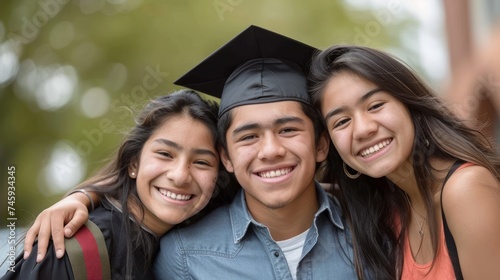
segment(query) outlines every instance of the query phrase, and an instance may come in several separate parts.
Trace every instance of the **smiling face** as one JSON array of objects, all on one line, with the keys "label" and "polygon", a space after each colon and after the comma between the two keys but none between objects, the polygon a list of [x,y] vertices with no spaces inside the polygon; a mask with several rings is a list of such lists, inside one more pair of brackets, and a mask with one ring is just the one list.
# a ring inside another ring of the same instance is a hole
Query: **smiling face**
[{"label": "smiling face", "polygon": [[389,176],[404,164],[409,163],[414,139],[414,126],[408,110],[403,104],[390,94],[381,90],[374,84],[353,74],[341,73],[331,79],[327,84],[322,95],[321,110],[326,122],[328,132],[338,152],[346,164],[358,171],[373,177]]},{"label": "smiling face", "polygon": [[163,234],[174,225],[178,224],[197,213],[205,207],[213,194],[219,165],[219,158],[214,146],[213,136],[210,131],[203,123],[183,114],[170,117],[159,126],[143,146],[138,164],[135,164],[129,168],[129,174],[136,173],[131,176],[136,178],[138,195],[145,207],[144,225],[158,234]]},{"label": "smiling face", "polygon": [[255,218],[269,209],[278,209],[303,205],[311,205],[311,199],[315,201],[314,177],[316,164],[326,158],[328,143],[326,137],[321,137],[318,146],[315,142],[314,128],[312,122],[303,112],[300,103],[292,101],[270,103],[240,106],[232,109],[232,121],[226,133],[227,147],[228,154],[222,153],[221,158],[228,171],[234,173],[238,181],[245,191],[248,208]]}]

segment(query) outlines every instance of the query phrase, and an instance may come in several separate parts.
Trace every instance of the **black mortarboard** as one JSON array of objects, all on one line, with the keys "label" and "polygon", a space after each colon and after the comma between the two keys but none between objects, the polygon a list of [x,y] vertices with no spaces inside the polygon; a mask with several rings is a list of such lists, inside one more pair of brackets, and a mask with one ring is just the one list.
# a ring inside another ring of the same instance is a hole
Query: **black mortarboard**
[{"label": "black mortarboard", "polygon": [[220,48],[176,81],[174,83],[220,98],[219,117],[232,108],[243,105],[292,100],[302,102],[310,105],[307,89],[307,81],[306,76],[312,56],[318,49],[295,40],[259,27],[252,25]]}]

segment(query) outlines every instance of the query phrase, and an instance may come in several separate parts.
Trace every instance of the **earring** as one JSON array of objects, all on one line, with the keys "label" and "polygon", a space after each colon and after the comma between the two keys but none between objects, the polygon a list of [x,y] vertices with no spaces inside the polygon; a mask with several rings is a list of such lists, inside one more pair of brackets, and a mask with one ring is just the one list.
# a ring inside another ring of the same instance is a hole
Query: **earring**
[{"label": "earring", "polygon": [[344,172],[348,178],[353,179],[353,180],[358,178],[361,174],[358,170],[356,174],[353,174],[349,173],[348,169],[347,171],[347,167],[344,161],[343,164],[343,168]]},{"label": "earring", "polygon": [[130,177],[135,178],[136,174],[135,172],[131,172],[130,175]]},{"label": "earring", "polygon": [[428,139],[424,139],[424,143],[426,147],[429,147],[430,143],[429,143]]}]

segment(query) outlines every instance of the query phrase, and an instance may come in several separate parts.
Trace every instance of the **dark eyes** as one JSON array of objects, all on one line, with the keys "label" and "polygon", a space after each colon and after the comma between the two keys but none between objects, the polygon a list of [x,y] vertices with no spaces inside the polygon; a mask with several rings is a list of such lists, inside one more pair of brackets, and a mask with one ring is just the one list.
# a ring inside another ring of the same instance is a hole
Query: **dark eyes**
[{"label": "dark eyes", "polygon": [[[349,122],[352,119],[345,117],[339,120],[335,123],[334,124],[332,129],[334,129],[342,126]],[[376,103],[369,107],[367,111],[373,111],[378,109],[382,107],[385,103],[386,102],[378,102],[380,103]]]},{"label": "dark eyes", "polygon": [[[208,161],[204,160],[197,160],[193,163],[197,165],[208,166],[213,166],[213,164]],[[173,157],[169,152],[164,151],[160,151],[156,153],[160,155],[163,157],[170,159],[174,158]]]},{"label": "dark eyes", "polygon": [[208,166],[212,166],[209,162],[203,161],[196,161],[195,164],[199,165]]},{"label": "dark eyes", "polygon": [[333,128],[336,128],[341,126],[347,123],[347,121],[348,123],[350,119],[349,118],[345,118],[341,120],[340,120],[334,124]]},{"label": "dark eyes", "polygon": [[256,138],[258,136],[254,135],[247,135],[242,137],[241,137],[239,141],[248,141]]},{"label": "dark eyes", "polygon": [[172,158],[172,155],[170,153],[163,151],[159,151],[161,152],[157,152],[158,154],[163,156],[165,157]]},{"label": "dark eyes", "polygon": [[368,108],[368,111],[374,110],[379,108],[383,106],[384,104],[382,101],[381,103],[377,103],[372,106]]},{"label": "dark eyes", "polygon": [[291,133],[297,131],[297,129],[291,128],[285,128],[281,130],[281,133]]},{"label": "dark eyes", "polygon": [[[250,135],[245,135],[239,138],[238,142],[250,141],[255,139],[259,138],[259,135],[257,134],[248,134]],[[284,128],[280,130],[279,129],[279,134],[290,134],[298,131],[298,129],[296,128]]]}]

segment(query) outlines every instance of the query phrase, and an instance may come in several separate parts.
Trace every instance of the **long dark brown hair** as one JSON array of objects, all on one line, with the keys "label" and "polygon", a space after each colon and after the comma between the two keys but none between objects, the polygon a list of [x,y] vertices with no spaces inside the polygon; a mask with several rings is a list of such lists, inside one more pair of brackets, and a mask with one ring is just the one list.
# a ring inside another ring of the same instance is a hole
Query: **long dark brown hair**
[{"label": "long dark brown hair", "polygon": [[[134,162],[138,162],[144,144],[161,125],[170,118],[180,115],[186,115],[204,124],[210,130],[216,150],[219,145],[217,134],[217,123],[218,105],[214,102],[205,100],[192,90],[181,90],[171,94],[159,97],[148,103],[139,115],[136,121],[136,125],[129,131],[114,157],[90,179],[81,184],[76,188],[84,188],[117,200],[121,204],[122,212],[122,223],[124,227],[124,235],[127,241],[127,256],[125,264],[127,271],[127,275],[131,276],[133,265],[143,265],[146,270],[153,262],[157,238],[142,230],[141,226],[145,207],[138,196],[135,180],[129,177],[129,166]],[[226,171],[220,170],[213,197],[206,208],[191,219],[197,219],[212,209],[223,203],[229,202],[236,191],[232,189]],[[134,264],[133,254],[134,250],[142,250],[147,256],[142,264]],[[140,217],[133,216],[129,208],[130,203],[140,206]],[[136,223],[130,222],[130,217],[134,217]]]},{"label": "long dark brown hair", "polygon": [[[310,91],[313,104],[319,109],[326,84],[334,77],[340,74],[352,74],[372,82],[382,90],[390,94],[406,106],[413,121],[415,137],[411,156],[414,174],[420,193],[424,199],[427,212],[433,250],[437,253],[439,238],[439,228],[433,198],[435,191],[432,186],[441,179],[436,177],[436,170],[430,164],[431,158],[451,161],[460,160],[477,164],[486,168],[500,181],[500,160],[490,142],[478,131],[465,126],[458,118],[454,116],[439,97],[404,63],[387,53],[366,47],[354,46],[333,46],[315,55],[310,70]],[[343,171],[342,159],[331,142],[329,155],[323,171],[323,181],[340,185],[340,199],[346,217],[350,224],[353,234],[354,259],[359,279],[367,278],[363,270],[368,271],[370,279],[391,279],[400,278],[402,272],[404,240],[411,213],[403,190],[395,186],[386,178],[377,179],[364,175],[355,180],[347,178]],[[396,230],[394,219],[395,212],[399,215],[401,222],[401,231]]]}]

